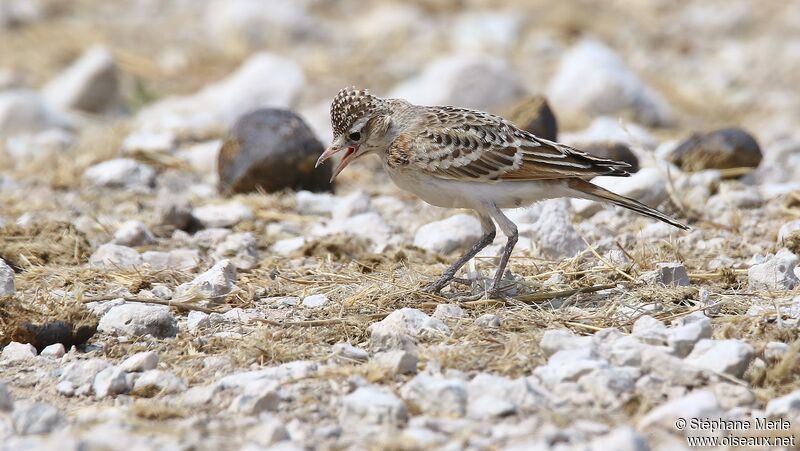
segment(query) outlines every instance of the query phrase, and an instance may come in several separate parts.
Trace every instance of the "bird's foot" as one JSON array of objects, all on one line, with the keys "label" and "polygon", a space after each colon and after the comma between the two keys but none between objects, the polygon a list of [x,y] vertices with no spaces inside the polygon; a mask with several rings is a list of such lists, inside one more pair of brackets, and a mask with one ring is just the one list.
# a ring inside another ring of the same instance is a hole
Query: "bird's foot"
[{"label": "bird's foot", "polygon": [[423,290],[424,292],[432,294],[439,294],[444,287],[448,284],[449,280],[440,279],[435,282],[428,284]]},{"label": "bird's foot", "polygon": [[446,296],[449,300],[455,303],[461,303],[475,301],[482,299],[485,296],[484,293],[476,293],[472,294],[454,294]]},{"label": "bird's foot", "polygon": [[490,290],[482,290],[468,294],[462,293],[450,293],[443,295],[447,298],[452,301],[457,303],[481,300],[504,300],[509,298],[502,289],[492,289]]}]

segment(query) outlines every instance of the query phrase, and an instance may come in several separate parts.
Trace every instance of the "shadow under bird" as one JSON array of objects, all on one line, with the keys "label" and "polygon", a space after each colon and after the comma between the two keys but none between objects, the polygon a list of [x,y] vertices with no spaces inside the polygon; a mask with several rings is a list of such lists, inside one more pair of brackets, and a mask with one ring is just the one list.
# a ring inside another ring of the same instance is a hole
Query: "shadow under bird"
[{"label": "shadow under bird", "polygon": [[353,161],[367,154],[375,154],[381,158],[384,169],[397,186],[413,193],[428,203],[438,207],[471,209],[476,212],[482,226],[483,236],[437,280],[426,287],[427,292],[437,293],[450,282],[461,267],[495,239],[496,224],[508,238],[492,283],[486,295],[490,297],[500,296],[501,281],[507,264],[518,237],[517,227],[500,209],[524,207],[540,200],[563,197],[579,198],[612,203],[685,230],[687,226],[666,215],[635,200],[614,193],[585,180],[597,176],[629,176],[628,163],[595,157],[568,146],[540,138],[519,128],[501,117],[480,111],[449,106],[420,106],[401,99],[384,99],[354,88],[344,88],[334,97],[330,110],[334,137],[332,145],[319,156],[317,166],[339,153],[343,154],[331,180]]}]

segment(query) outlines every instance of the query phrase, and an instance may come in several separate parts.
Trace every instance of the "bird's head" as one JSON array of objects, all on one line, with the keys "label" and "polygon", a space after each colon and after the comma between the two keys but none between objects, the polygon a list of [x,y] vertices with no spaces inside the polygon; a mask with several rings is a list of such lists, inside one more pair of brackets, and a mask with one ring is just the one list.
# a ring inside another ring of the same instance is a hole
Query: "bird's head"
[{"label": "bird's head", "polygon": [[344,88],[333,99],[330,111],[334,136],[330,147],[321,154],[316,164],[318,166],[336,154],[344,152],[341,161],[334,170],[331,182],[349,163],[366,154],[378,151],[387,146],[386,134],[391,122],[389,114],[390,105],[388,101],[372,95],[365,90],[358,90],[354,88]]}]

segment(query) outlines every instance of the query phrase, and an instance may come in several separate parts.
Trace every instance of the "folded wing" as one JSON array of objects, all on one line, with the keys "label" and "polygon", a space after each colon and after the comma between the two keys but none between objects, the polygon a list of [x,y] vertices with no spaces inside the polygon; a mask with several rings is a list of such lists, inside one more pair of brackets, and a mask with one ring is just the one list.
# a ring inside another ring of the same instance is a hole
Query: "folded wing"
[{"label": "folded wing", "polygon": [[627,163],[595,157],[568,146],[539,138],[532,134],[522,130],[500,117],[472,110],[446,107],[433,110],[426,114],[423,131],[415,136],[400,135],[392,151],[404,153],[404,161],[437,177],[451,179],[484,181],[515,180],[519,181],[593,177],[598,175],[629,176]]}]

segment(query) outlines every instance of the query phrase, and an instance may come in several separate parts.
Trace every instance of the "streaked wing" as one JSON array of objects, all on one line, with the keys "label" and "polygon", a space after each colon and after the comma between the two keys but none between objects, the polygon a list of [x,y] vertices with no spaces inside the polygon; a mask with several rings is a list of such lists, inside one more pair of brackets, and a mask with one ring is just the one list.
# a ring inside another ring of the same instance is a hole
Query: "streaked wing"
[{"label": "streaked wing", "polygon": [[626,163],[594,157],[571,147],[542,139],[520,129],[500,117],[476,111],[449,107],[433,108],[426,113],[422,132],[414,136],[401,136],[396,142],[397,151],[406,152],[404,161],[437,177],[452,179],[481,181],[500,180],[539,180],[584,177],[602,175],[629,176],[625,169],[630,166]]}]

